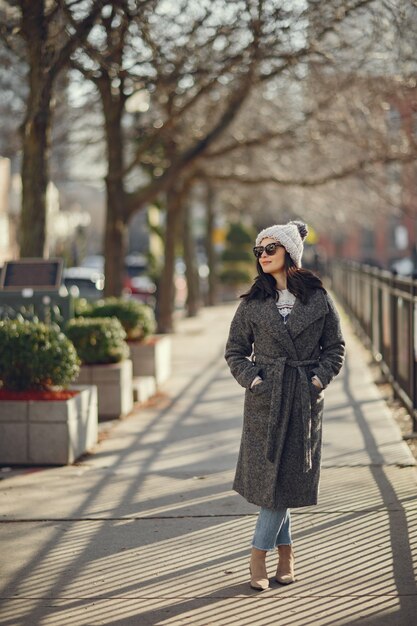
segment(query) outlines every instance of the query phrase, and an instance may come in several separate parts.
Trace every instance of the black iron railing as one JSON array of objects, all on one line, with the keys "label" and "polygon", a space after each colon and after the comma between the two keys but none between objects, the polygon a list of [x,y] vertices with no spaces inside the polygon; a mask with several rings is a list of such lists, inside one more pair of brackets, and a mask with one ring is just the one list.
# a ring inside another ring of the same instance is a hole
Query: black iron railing
[{"label": "black iron railing", "polygon": [[354,262],[338,262],[333,264],[331,269],[332,289],[338,297],[371,349],[384,374],[393,386],[396,394],[408,409],[413,421],[413,434],[417,432],[417,280],[410,277],[400,277],[390,272]]}]

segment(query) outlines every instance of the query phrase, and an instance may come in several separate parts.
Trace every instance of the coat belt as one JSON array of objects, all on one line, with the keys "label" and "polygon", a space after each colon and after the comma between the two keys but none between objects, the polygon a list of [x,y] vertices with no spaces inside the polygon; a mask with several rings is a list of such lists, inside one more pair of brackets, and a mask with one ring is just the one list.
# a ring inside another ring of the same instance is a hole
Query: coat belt
[{"label": "coat belt", "polygon": [[294,368],[300,383],[302,420],[303,424],[303,469],[305,473],[311,470],[312,466],[311,433],[311,405],[310,386],[305,367],[318,364],[318,360],[295,360],[284,357],[273,358],[257,355],[253,358],[257,365],[268,365],[273,371],[273,380],[270,409],[268,421],[268,431],[266,449],[266,458],[273,463],[280,462],[286,432],[282,433],[280,444],[278,449],[277,433],[281,424],[286,430],[290,416],[292,403],[286,402],[282,395],[284,374],[286,368]]}]

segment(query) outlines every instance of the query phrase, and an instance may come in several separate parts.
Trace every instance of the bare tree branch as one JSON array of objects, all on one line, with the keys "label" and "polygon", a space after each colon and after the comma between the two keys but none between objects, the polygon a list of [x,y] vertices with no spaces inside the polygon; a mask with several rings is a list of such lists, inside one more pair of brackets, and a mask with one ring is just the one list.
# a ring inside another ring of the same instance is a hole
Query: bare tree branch
[{"label": "bare tree branch", "polygon": [[316,187],[324,185],[328,183],[347,178],[361,173],[371,165],[382,164],[386,165],[392,163],[409,163],[417,161],[417,154],[411,155],[394,155],[390,156],[386,155],[360,160],[343,168],[329,172],[325,175],[307,178],[298,177],[290,178],[281,178],[273,175],[252,177],[243,176],[238,174],[212,174],[208,177],[213,181],[226,182],[237,182],[241,184],[250,186],[259,185],[272,184],[285,187],[291,186],[296,187]]}]

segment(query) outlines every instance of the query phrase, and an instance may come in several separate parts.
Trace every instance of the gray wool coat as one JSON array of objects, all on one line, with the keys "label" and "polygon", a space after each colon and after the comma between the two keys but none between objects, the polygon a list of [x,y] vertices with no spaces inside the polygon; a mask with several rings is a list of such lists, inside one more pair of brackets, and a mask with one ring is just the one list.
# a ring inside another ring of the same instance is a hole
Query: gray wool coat
[{"label": "gray wool coat", "polygon": [[[285,325],[273,299],[242,301],[233,318],[226,347],[225,357],[232,374],[240,385],[246,388],[242,437],[233,488],[249,502],[271,509],[309,506],[317,503],[321,458],[323,393],[310,382],[313,375],[317,375],[325,388],[342,368],[345,350],[338,313],[330,296],[321,290],[315,290],[306,305],[297,298]],[[264,382],[249,388],[257,374]]]}]

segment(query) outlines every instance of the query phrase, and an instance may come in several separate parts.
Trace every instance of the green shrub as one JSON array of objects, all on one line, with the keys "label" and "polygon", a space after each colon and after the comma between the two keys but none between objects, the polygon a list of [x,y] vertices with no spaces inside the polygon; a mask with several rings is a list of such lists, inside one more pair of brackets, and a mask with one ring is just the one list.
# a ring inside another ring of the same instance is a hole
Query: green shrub
[{"label": "green shrub", "polygon": [[9,319],[0,322],[0,379],[5,389],[18,391],[39,389],[44,390],[55,386],[64,387],[68,385],[77,377],[79,370],[79,361],[75,348],[69,339],[55,326],[48,326],[40,322]]},{"label": "green shrub", "polygon": [[80,358],[83,364],[98,364],[115,363],[121,361],[129,356],[129,349],[125,341],[126,334],[119,320],[115,317],[109,318],[85,318],[79,317],[71,320],[67,323],[66,330],[66,334],[73,343]]},{"label": "green shrub", "polygon": [[240,223],[230,223],[226,238],[226,247],[221,256],[222,266],[219,277],[222,283],[233,287],[237,287],[251,282],[251,276],[255,265],[251,250],[255,236],[251,229]]},{"label": "green shrub", "polygon": [[252,263],[253,259],[253,255],[249,251],[241,249],[236,249],[230,248],[224,250],[222,254],[221,258],[223,262],[241,262]]},{"label": "green shrub", "polygon": [[152,309],[147,305],[132,299],[127,300],[120,298],[108,298],[93,305],[92,310],[88,315],[90,317],[118,317],[125,330],[128,340],[143,339],[147,336],[155,331],[155,317]]},{"label": "green shrub", "polygon": [[93,309],[93,304],[85,298],[74,298],[74,313],[75,317],[80,317],[91,316]]},{"label": "green shrub", "polygon": [[229,228],[226,237],[226,241],[234,246],[238,246],[252,245],[255,237],[253,230],[238,222],[234,222],[229,225]]},{"label": "green shrub", "polygon": [[249,272],[245,270],[236,268],[227,268],[221,272],[220,277],[221,282],[227,285],[233,286],[237,286],[251,282],[251,276]]}]

